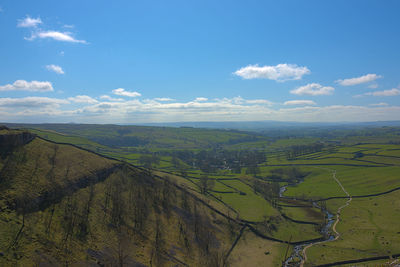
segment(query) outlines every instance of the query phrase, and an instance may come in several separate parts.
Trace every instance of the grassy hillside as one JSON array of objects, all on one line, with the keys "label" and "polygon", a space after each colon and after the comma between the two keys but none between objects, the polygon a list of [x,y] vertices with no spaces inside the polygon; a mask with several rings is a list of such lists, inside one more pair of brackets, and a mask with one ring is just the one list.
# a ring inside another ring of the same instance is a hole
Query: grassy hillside
[{"label": "grassy hillside", "polygon": [[[396,129],[371,129],[342,132],[336,136],[331,134],[326,137],[315,135],[284,138],[269,138],[256,134],[235,131],[182,128],[88,125],[36,125],[43,128],[31,130],[42,137],[57,142],[70,143],[125,162],[149,168],[148,176],[163,184],[166,179],[178,190],[173,194],[178,196],[183,189],[198,206],[207,207],[203,212],[214,224],[216,216],[220,216],[224,224],[217,223],[219,231],[218,240],[223,243],[228,262],[233,266],[264,261],[271,265],[280,266],[287,246],[285,242],[291,240],[292,246],[288,247],[288,258],[296,245],[309,240],[320,240],[330,233],[320,232],[327,220],[326,209],[335,216],[339,207],[346,203],[346,194],[338,183],[352,196],[359,196],[374,202],[377,196],[385,203],[390,200],[389,194],[374,196],[400,187],[399,173],[400,167],[400,139]],[[389,238],[397,235],[391,227],[395,225],[389,209],[375,209],[375,204],[354,200],[349,206],[344,208],[337,229],[343,235],[340,240],[327,242],[309,249],[306,265],[319,264],[362,258],[371,255],[385,256],[397,252],[397,247],[390,244],[398,240]],[[388,231],[373,230],[371,237],[375,240],[390,239],[387,244],[378,248],[375,243],[364,242],[362,247],[356,244],[366,232],[356,230],[357,225],[369,220],[378,213],[380,219],[389,222]],[[170,234],[177,230],[170,227],[180,220],[172,221],[161,219]],[[201,257],[195,256],[191,258],[185,258],[184,262],[196,265]],[[144,251],[140,262],[150,263],[149,257]],[[183,214],[179,212],[167,218],[179,218]],[[263,244],[268,250],[256,248],[256,244]],[[158,225],[154,216],[151,221],[154,228]],[[173,238],[167,241],[177,247]],[[178,200],[174,205],[178,207],[183,203]],[[213,215],[211,210],[222,212]],[[338,253],[325,251],[330,248]],[[126,142],[132,142],[130,146],[124,146]],[[226,251],[234,243],[234,249]],[[318,257],[318,253],[330,256]],[[283,185],[286,190],[279,192]],[[232,218],[233,225],[226,217]],[[157,190],[150,195],[158,195]],[[338,180],[333,179],[334,172]],[[366,212],[358,211],[362,207]],[[95,185],[99,186],[108,180]]]},{"label": "grassy hillside", "polygon": [[[0,137],[1,141],[10,140],[9,136],[14,136],[11,143],[0,142],[2,154],[0,161],[0,188],[1,192],[0,207],[0,266],[16,265],[20,266],[43,265],[59,266],[63,265],[148,266],[219,266],[228,265],[237,266],[239,259],[230,256],[232,246],[240,235],[244,225],[229,214],[225,206],[209,200],[202,194],[185,189],[175,181],[165,176],[158,176],[118,161],[108,159],[91,152],[79,149],[70,145],[49,142],[27,133],[30,137],[16,143],[23,131],[2,130]],[[264,243],[275,248],[265,261],[278,265],[286,245],[262,239]],[[265,251],[260,250],[254,254],[261,258]],[[240,249],[235,248],[235,254],[242,253]],[[8,136],[5,140],[2,136]]]},{"label": "grassy hillside", "polygon": [[[83,137],[99,144],[110,147],[128,147],[145,148],[151,150],[180,149],[201,149],[210,148],[216,145],[226,145],[228,146],[240,143],[268,142],[268,137],[253,133],[229,130],[208,129],[161,127],[139,126],[100,125],[76,124],[41,124],[39,125],[29,124],[27,125],[13,125],[26,128],[42,129],[77,137]],[[64,140],[62,136],[58,136],[57,141],[61,142]],[[48,138],[55,137],[48,133]]]}]

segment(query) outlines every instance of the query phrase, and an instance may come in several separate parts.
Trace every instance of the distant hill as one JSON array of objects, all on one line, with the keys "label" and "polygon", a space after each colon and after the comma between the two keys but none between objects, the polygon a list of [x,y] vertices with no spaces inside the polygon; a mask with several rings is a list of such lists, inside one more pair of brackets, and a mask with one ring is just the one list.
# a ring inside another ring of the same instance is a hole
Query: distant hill
[{"label": "distant hill", "polygon": [[294,127],[338,127],[342,128],[365,127],[371,127],[394,126],[400,126],[400,121],[387,121],[365,122],[306,122],[264,121],[234,121],[230,122],[180,122],[158,123],[143,123],[137,125],[150,126],[180,127],[206,128],[227,129],[250,130],[266,130],[279,128]]},{"label": "distant hill", "polygon": [[226,145],[247,142],[253,142],[261,140],[266,141],[268,138],[255,133],[233,130],[198,128],[186,128],[166,127],[123,125],[76,124],[6,124],[10,127],[16,128],[37,129],[45,130],[78,137],[83,137],[99,144],[111,147],[142,147],[148,149],[154,148],[159,149],[177,149],[210,148],[216,145]]},{"label": "distant hill", "polygon": [[205,122],[158,124],[152,124],[157,126],[82,124],[6,124],[11,128],[19,128],[35,130],[42,137],[59,142],[73,143],[81,147],[95,151],[99,151],[105,147],[118,148],[134,148],[142,151],[166,151],[188,149],[214,149],[218,148],[237,149],[239,143],[241,147],[262,147],[280,139],[291,138],[317,138],[322,141],[336,141],[347,137],[386,136],[397,136],[399,132],[400,121],[384,122],[346,123],[341,124],[333,123],[306,123],[265,121],[263,122]]}]

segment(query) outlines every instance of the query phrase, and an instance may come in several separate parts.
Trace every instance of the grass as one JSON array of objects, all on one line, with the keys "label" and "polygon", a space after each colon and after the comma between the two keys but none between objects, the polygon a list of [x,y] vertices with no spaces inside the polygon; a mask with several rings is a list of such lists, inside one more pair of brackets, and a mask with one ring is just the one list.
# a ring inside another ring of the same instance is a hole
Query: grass
[{"label": "grass", "polygon": [[[179,173],[171,163],[172,159],[167,153],[182,150],[189,150],[195,152],[202,150],[221,149],[235,150],[252,149],[263,150],[267,156],[267,162],[261,164],[259,178],[269,176],[271,169],[276,168],[269,165],[300,165],[301,169],[310,173],[304,181],[295,186],[288,186],[285,196],[315,199],[346,195],[332,177],[332,170],[338,171],[336,176],[351,195],[363,195],[383,192],[400,186],[398,175],[400,171],[400,145],[388,144],[389,141],[399,141],[398,136],[392,134],[368,136],[362,136],[348,137],[344,135],[335,139],[345,145],[336,145],[317,153],[306,154],[294,160],[286,160],[285,149],[293,145],[311,144],[325,139],[316,137],[278,139],[274,141],[266,136],[244,132],[206,129],[125,126],[96,125],[41,125],[48,130],[36,130],[37,134],[58,142],[72,143],[136,165],[141,154],[149,152],[161,152],[161,161],[154,168]],[[391,207],[399,207],[398,203],[390,194],[367,200],[354,199],[351,205],[343,210],[343,221],[339,223],[338,230],[343,233],[343,239],[310,249],[310,263],[328,262],[332,259],[341,259],[358,258],[382,253],[386,250],[396,250],[399,243],[393,227],[399,211],[393,217]],[[315,226],[296,224],[281,218],[278,210],[272,207],[268,201],[253,192],[251,187],[238,180],[225,181],[215,182],[214,190],[228,192],[238,190],[246,194],[211,192],[213,196],[219,198],[238,212],[239,218],[251,221],[262,222],[265,218],[276,217],[277,228],[276,232],[264,232],[279,239],[296,241],[321,237]],[[281,255],[281,247],[253,237],[247,233],[245,238],[239,242],[240,254],[235,248],[232,258],[239,264],[266,262],[273,264],[279,263]],[[160,172],[155,172],[170,179],[187,189],[206,202],[224,212],[228,213],[227,207],[220,203],[199,193],[198,180],[194,178],[185,178]],[[300,208],[282,207],[282,211],[293,219],[308,221],[321,222],[321,215],[318,210],[311,208]],[[245,167],[240,174],[234,174],[227,170],[219,170],[209,176],[217,179],[228,178],[243,178],[250,185],[254,178],[245,174]],[[139,143],[110,147],[108,142],[133,136]],[[344,203],[344,199],[326,201],[327,208],[333,213]],[[200,171],[182,163],[186,167],[189,175],[197,178],[204,174]],[[24,184],[20,180],[18,187],[27,189],[31,185],[41,187],[41,183]],[[263,254],[263,243],[272,253],[268,255]],[[77,168],[91,169],[95,166],[81,164]],[[18,227],[9,230],[8,237],[16,233]],[[65,168],[57,168],[58,176],[65,172]],[[60,157],[61,161],[68,162],[69,157]],[[357,152],[364,153],[361,157],[355,158]],[[80,156],[74,156],[72,164],[78,164],[74,160]],[[253,241],[249,243],[243,242],[247,238]],[[40,150],[40,146],[36,145],[33,149]],[[39,157],[40,161],[45,162],[45,158]],[[143,256],[148,252],[142,251]],[[13,218],[11,213],[8,218]]]},{"label": "grass", "polygon": [[350,195],[363,195],[379,193],[384,192],[389,190],[400,186],[400,180],[398,179],[398,175],[400,172],[400,167],[390,167],[368,168],[356,168],[342,167],[338,169],[337,176]]},{"label": "grass", "polygon": [[312,222],[323,224],[324,222],[324,215],[321,211],[320,209],[308,207],[282,207],[282,212],[288,216],[289,217],[296,220]]},{"label": "grass", "polygon": [[[253,145],[261,141],[264,143],[268,141],[268,138],[252,133],[227,130],[206,129],[186,128],[162,127],[134,126],[100,125],[66,124],[47,124],[43,125],[20,125],[22,126],[49,131],[53,131],[64,134],[83,137],[109,147],[110,141],[121,140],[124,138],[134,137],[136,147],[144,147],[152,151],[158,151],[174,149],[207,149],[216,144],[222,144],[228,147],[233,146],[237,143]],[[131,142],[126,142],[126,145],[120,146],[131,146]]]},{"label": "grass", "polygon": [[[246,194],[243,195],[236,193],[224,193],[210,192],[213,196],[227,204],[235,210],[237,211],[241,219],[252,221],[262,221],[266,217],[273,216],[277,216],[279,213],[272,207],[270,203],[260,196],[254,193],[253,189],[252,189],[246,184],[241,181],[237,180],[223,180],[222,183],[216,181],[213,190],[231,192],[235,189]],[[198,180],[191,179],[190,182],[176,175],[175,178],[179,184],[182,184],[194,190],[199,191],[199,189],[196,185],[198,182]],[[227,186],[233,187],[233,189]]]},{"label": "grass", "polygon": [[396,165],[396,166],[400,166],[400,156],[399,158],[393,157],[388,157],[380,155],[378,156],[371,156],[367,155],[367,156],[362,157],[362,160],[365,160],[372,161],[380,163]]},{"label": "grass", "polygon": [[1,193],[5,197],[13,200],[26,198],[32,200],[40,197],[45,194],[59,190],[67,190],[67,187],[77,182],[83,177],[91,177],[95,172],[109,168],[116,164],[116,161],[103,158],[95,154],[67,145],[58,145],[47,142],[40,139],[35,139],[26,145],[17,149],[10,155],[11,163],[6,164],[9,168],[3,172],[4,177],[10,177],[2,182],[4,183],[9,179],[9,185],[3,188]]},{"label": "grass", "polygon": [[286,196],[298,197],[302,198],[317,199],[335,196],[345,196],[345,195],[334,179],[332,177],[332,171],[334,170],[326,167],[309,167],[303,169],[312,172],[304,181],[295,186],[289,186],[284,194]]},{"label": "grass", "polygon": [[253,193],[246,194],[251,190],[245,190],[246,195],[234,194],[229,194],[213,193],[216,197],[229,205],[235,209],[239,214],[241,219],[250,221],[259,222],[263,220],[264,216],[275,216],[278,214],[276,210],[272,208],[270,204],[260,196],[256,195]]},{"label": "grass", "polygon": [[[151,261],[151,255],[154,248],[156,225],[161,224],[162,253],[168,253],[192,266],[207,266],[214,255],[222,255],[230,248],[231,236],[227,226],[228,221],[199,202],[189,196],[187,209],[196,214],[198,220],[203,221],[196,227],[197,231],[202,231],[200,237],[195,237],[190,212],[187,216],[183,211],[183,193],[158,179],[149,176],[131,167],[126,166],[110,174],[105,181],[95,181],[92,186],[63,189],[80,177],[88,176],[100,169],[114,165],[115,161],[103,158],[95,154],[66,145],[57,145],[40,139],[36,139],[1,160],[18,163],[14,166],[7,166],[11,172],[1,171],[10,179],[7,187],[3,188],[5,180],[0,180],[2,188],[0,206],[0,250],[3,254],[0,258],[0,266],[23,266],[38,265],[41,261],[53,266],[62,262],[68,265],[80,264],[87,265],[100,261],[107,266],[116,266],[121,247],[126,264],[138,262],[149,265]],[[35,197],[44,195],[56,187],[61,187],[60,192],[69,191],[65,196],[35,210],[19,214],[7,205],[14,197],[25,193],[31,202],[36,202]],[[139,201],[136,199],[142,200],[146,207],[142,209],[148,212],[146,222],[138,234],[135,224],[137,217],[133,216]],[[211,233],[209,257],[202,257],[200,238],[204,238]],[[186,250],[182,240],[182,229],[185,229],[191,250]],[[121,211],[122,224],[115,220],[114,213]],[[172,265],[174,260],[164,256],[164,260]],[[233,232],[238,232],[238,225],[233,224]],[[134,194],[140,194],[140,198],[133,199]],[[12,161],[8,157],[14,157]]]},{"label": "grass", "polygon": [[311,260],[308,265],[319,264],[368,257],[395,254],[400,252],[400,234],[398,226],[400,219],[400,192],[397,191],[386,195],[375,197],[359,199],[353,199],[350,205],[342,211],[342,219],[337,227],[338,232],[342,234],[339,240],[315,246],[308,250],[308,256]]},{"label": "grass", "polygon": [[284,244],[275,242],[268,240],[262,239],[257,237],[253,232],[246,230],[229,257],[230,266],[239,266],[281,266],[281,262],[284,258],[287,246]]},{"label": "grass", "polygon": [[320,238],[322,237],[317,228],[318,227],[314,225],[304,224],[300,224],[289,221],[282,218],[279,223],[278,228],[276,232],[270,234],[275,238],[286,241],[291,240],[292,242],[296,242],[313,239]]},{"label": "grass", "polygon": [[392,148],[394,149],[390,149],[383,151],[378,152],[377,155],[390,156],[396,157],[400,157],[400,148]]},{"label": "grass", "polygon": [[32,133],[36,134],[44,138],[55,142],[72,144],[85,148],[92,149],[95,151],[101,149],[105,149],[106,147],[95,142],[93,142],[85,138],[84,138],[77,136],[72,136],[59,133],[51,131],[45,131],[38,129],[29,129]]},{"label": "grass", "polygon": [[264,217],[276,216],[278,213],[271,205],[270,203],[260,196],[254,192],[252,188],[243,182],[239,180],[228,180],[222,182],[244,193],[245,195],[237,193],[232,194],[214,193],[212,194],[234,208],[239,214],[241,219],[258,222],[262,221]]}]

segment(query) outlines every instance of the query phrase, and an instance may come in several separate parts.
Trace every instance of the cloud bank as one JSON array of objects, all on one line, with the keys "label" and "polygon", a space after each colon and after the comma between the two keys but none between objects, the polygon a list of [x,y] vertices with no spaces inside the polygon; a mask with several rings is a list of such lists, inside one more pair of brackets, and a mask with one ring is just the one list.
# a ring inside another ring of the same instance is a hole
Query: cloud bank
[{"label": "cloud bank", "polygon": [[[135,98],[121,101],[100,101],[91,96],[79,95],[65,99],[38,97],[12,98],[0,98],[0,115],[4,121],[24,122],[34,122],[39,118],[43,121],[71,122],[70,121],[85,123],[130,123],[153,122],[194,121],[245,121],[268,120],[313,122],[320,121],[332,122],[343,121],[397,120],[400,113],[400,106],[390,106],[380,103],[368,106],[346,105],[315,106],[312,100],[293,100],[287,101],[284,108],[272,108],[269,100],[260,99],[245,99],[241,97],[226,98],[201,101],[192,100],[186,102],[170,101],[166,102],[153,99],[140,100]],[[285,107],[291,105],[306,105],[295,107]],[[71,105],[71,103],[79,103],[79,106]]]}]

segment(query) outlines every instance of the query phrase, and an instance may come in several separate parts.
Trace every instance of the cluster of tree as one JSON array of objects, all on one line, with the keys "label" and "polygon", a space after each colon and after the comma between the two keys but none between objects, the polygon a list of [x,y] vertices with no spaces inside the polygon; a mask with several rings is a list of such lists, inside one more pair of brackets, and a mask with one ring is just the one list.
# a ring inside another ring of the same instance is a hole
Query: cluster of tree
[{"label": "cluster of tree", "polygon": [[361,158],[364,156],[364,153],[360,151],[356,152],[355,152],[353,157],[354,159]]},{"label": "cluster of tree", "polygon": [[258,193],[265,199],[269,202],[270,202],[273,207],[276,207],[277,202],[279,198],[280,188],[279,183],[277,182],[267,182],[261,181],[257,179],[254,179],[253,184],[253,190]]},{"label": "cluster of tree", "polygon": [[141,138],[133,136],[115,136],[117,137],[111,136],[93,136],[89,138],[89,139],[100,144],[111,147],[134,147],[148,145],[149,141],[143,138]]},{"label": "cluster of tree", "polygon": [[278,230],[278,226],[281,222],[282,221],[282,217],[278,216],[264,216],[263,220],[262,222],[257,224],[256,226],[257,230],[271,235]]},{"label": "cluster of tree", "polygon": [[252,165],[246,168],[246,174],[249,174],[255,177],[256,177],[261,173],[260,168],[256,165]]},{"label": "cluster of tree", "polygon": [[265,180],[271,180],[277,182],[286,182],[290,184],[295,184],[299,182],[305,178],[309,173],[300,169],[301,168],[295,167],[287,167],[285,168],[280,168],[272,169],[267,177],[265,177]]},{"label": "cluster of tree", "polygon": [[238,151],[234,150],[215,150],[202,150],[198,152],[188,151],[177,151],[172,153],[173,159],[172,161],[174,165],[178,162],[177,159],[181,160],[190,166],[197,168],[207,173],[211,173],[218,169],[230,169],[235,172],[240,173],[242,167],[246,166],[255,166],[266,161],[266,156],[263,151],[253,150],[242,150]]},{"label": "cluster of tree", "polygon": [[200,175],[199,184],[200,190],[202,194],[205,194],[214,187],[215,183],[215,180],[210,178],[206,175],[202,175],[201,177]]},{"label": "cluster of tree", "polygon": [[324,144],[320,143],[313,143],[315,144],[304,145],[300,145],[290,146],[286,151],[286,157],[288,160],[292,160],[297,158],[299,156],[319,152],[321,152],[324,147]]},{"label": "cluster of tree", "polygon": [[156,165],[160,163],[160,157],[155,153],[146,153],[148,154],[143,154],[139,157],[138,162],[140,165],[146,168],[152,168],[153,165]]},{"label": "cluster of tree", "polygon": [[[139,244],[143,246],[150,246],[149,266],[164,266],[170,259],[169,251],[171,242],[178,244],[193,261],[194,256],[204,266],[224,266],[224,252],[220,247],[212,227],[211,221],[203,206],[198,204],[187,192],[178,190],[166,180],[162,181],[154,178],[146,172],[136,173],[130,167],[126,167],[111,176],[104,184],[104,196],[100,202],[102,209],[103,226],[107,227],[110,234],[109,247],[111,254],[103,263],[113,266],[126,266],[129,260],[134,256]],[[93,199],[94,193],[92,186],[83,193],[66,198],[61,207],[62,211],[61,229],[62,237],[62,249],[70,251],[75,239],[85,242],[89,235],[93,234],[89,217],[95,212]],[[53,210],[45,221],[46,232],[52,233]],[[172,240],[167,231],[178,226],[179,240]],[[171,225],[169,221],[172,216],[178,219],[178,225]],[[205,182],[204,187],[208,188],[210,179],[204,177]],[[100,218],[97,213],[96,218]]]},{"label": "cluster of tree", "polygon": [[[231,145],[243,143],[248,142],[255,142],[262,138],[259,137],[255,135],[248,135],[243,137],[237,138],[231,138],[225,143]],[[251,134],[253,134],[252,132]]]},{"label": "cluster of tree", "polygon": [[[226,260],[225,256],[227,252],[221,246],[212,230],[214,227],[209,222],[209,218],[204,212],[203,208],[185,194],[182,194],[181,204],[181,208],[185,215],[180,217],[178,224],[179,228],[179,241],[181,245],[185,250],[185,253],[189,256],[193,255],[197,246],[199,254],[199,266],[226,266]],[[219,221],[219,223],[227,225],[233,234],[233,237],[238,230],[237,225],[230,219],[226,219],[226,222]]]}]

